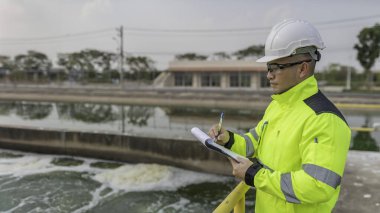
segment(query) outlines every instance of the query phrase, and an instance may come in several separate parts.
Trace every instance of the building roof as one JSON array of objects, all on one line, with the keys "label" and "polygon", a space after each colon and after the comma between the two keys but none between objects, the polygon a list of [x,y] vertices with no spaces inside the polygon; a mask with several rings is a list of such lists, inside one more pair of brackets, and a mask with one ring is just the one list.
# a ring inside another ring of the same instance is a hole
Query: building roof
[{"label": "building roof", "polygon": [[168,71],[191,71],[193,72],[198,71],[202,72],[207,71],[216,71],[220,72],[231,71],[236,71],[259,72],[266,72],[267,68],[265,63],[258,63],[253,61],[233,60],[225,60],[221,61],[173,61],[169,63]]}]

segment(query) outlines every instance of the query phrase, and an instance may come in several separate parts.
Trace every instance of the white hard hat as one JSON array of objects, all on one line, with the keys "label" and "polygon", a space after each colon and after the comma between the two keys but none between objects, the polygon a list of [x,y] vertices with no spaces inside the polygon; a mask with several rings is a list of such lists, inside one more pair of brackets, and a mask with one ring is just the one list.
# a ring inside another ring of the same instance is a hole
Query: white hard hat
[{"label": "white hard hat", "polygon": [[303,20],[293,19],[287,19],[275,25],[272,29],[266,41],[265,48],[265,56],[257,60],[257,62],[267,62],[292,55],[303,53],[309,53],[315,60],[319,60],[320,56],[317,49],[324,49],[325,46],[319,33],[315,27],[308,22]]}]

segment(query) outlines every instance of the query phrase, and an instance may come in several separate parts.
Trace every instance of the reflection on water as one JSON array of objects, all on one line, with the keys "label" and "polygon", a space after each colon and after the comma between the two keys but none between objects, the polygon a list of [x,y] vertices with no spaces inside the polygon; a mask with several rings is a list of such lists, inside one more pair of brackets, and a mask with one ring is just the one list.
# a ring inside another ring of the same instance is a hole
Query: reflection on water
[{"label": "reflection on water", "polygon": [[[351,149],[356,150],[364,150],[379,151],[379,147],[376,142],[376,141],[372,136],[370,132],[357,132],[355,136],[353,138],[353,144],[351,148]],[[369,114],[365,114],[364,116],[365,118],[365,123],[361,126],[364,127],[371,127],[373,123],[373,119],[372,118]]]},{"label": "reflection on water", "polygon": [[11,111],[11,110],[15,108],[15,103],[13,102],[0,102],[0,115],[9,115]]},{"label": "reflection on water", "polygon": [[[211,125],[217,123],[220,112],[224,110],[225,116],[223,125],[230,130],[240,132],[246,132],[251,128],[255,126],[263,115],[264,111],[248,110],[232,110],[178,107],[130,106],[125,106],[106,104],[80,103],[57,103],[35,102],[24,102],[0,102],[0,125],[15,125],[30,126],[42,128],[55,128],[73,130],[107,132],[134,135],[142,135],[148,137],[181,138],[193,139],[189,131],[192,127],[196,126],[207,131]],[[379,151],[380,137],[380,132],[352,132],[352,136],[351,149],[360,150],[368,150]],[[380,112],[350,111],[342,111],[346,119],[350,126],[355,127],[372,127],[374,123],[380,123]]]},{"label": "reflection on water", "polygon": [[113,121],[117,119],[118,113],[114,111],[112,105],[104,105],[88,103],[58,103],[57,106],[57,111],[60,118],[74,119],[75,120],[82,121],[88,123],[96,123]]},{"label": "reflection on water", "polygon": [[51,113],[52,109],[52,104],[50,103],[27,103],[19,102],[15,104],[15,106],[16,114],[21,117],[25,119],[32,119],[30,120],[37,119],[41,119],[45,118]]},{"label": "reflection on water", "polygon": [[[380,139],[380,132],[362,132],[352,131],[352,138],[351,145],[350,149],[355,150],[378,151],[379,151]],[[380,112],[374,112],[366,111],[362,112],[354,111],[348,111],[344,113],[346,118],[348,122],[351,127],[363,127],[367,128],[369,127],[373,127],[374,123],[380,123]]]},{"label": "reflection on water", "polygon": [[353,145],[351,148],[351,149],[356,150],[364,150],[379,151],[379,147],[376,142],[376,141],[371,135],[369,132],[357,132],[355,136],[353,138]]},{"label": "reflection on water", "polygon": [[153,109],[152,107],[138,106],[130,106],[127,111],[128,123],[142,127],[143,126],[147,126],[148,124],[148,120],[153,114]]}]

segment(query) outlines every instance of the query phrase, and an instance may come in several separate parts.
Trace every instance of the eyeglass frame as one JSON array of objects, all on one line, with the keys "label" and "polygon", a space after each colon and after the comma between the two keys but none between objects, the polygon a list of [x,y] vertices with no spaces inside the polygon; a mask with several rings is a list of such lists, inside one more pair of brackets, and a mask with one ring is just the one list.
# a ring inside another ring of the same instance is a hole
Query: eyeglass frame
[{"label": "eyeglass frame", "polygon": [[[267,64],[267,72],[271,73],[272,75],[273,73],[274,72],[279,69],[281,70],[287,68],[297,65],[301,64],[305,62],[308,63],[312,61],[312,59],[309,59],[305,60],[296,62],[281,64],[274,63],[272,64]],[[270,66],[276,66],[276,68],[270,68]]]}]

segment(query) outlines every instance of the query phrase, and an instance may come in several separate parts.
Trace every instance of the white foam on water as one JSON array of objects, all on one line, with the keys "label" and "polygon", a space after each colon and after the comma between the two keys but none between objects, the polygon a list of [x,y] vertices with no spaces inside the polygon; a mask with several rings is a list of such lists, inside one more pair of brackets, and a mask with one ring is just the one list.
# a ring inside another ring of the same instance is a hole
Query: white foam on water
[{"label": "white foam on water", "polygon": [[107,162],[106,160],[92,159],[89,158],[75,157],[75,159],[84,161],[81,165],[75,166],[59,166],[50,163],[55,158],[69,157],[61,155],[49,155],[6,150],[0,149],[0,152],[3,151],[15,154],[22,154],[22,157],[14,158],[0,158],[0,175],[10,175],[18,177],[55,171],[63,171],[88,172],[93,179],[111,188],[119,190],[134,191],[161,190],[174,190],[187,185],[205,182],[214,182],[227,181],[227,177],[210,174],[191,171],[164,165],[154,164],[126,164],[115,169],[106,169],[91,167],[90,164],[98,161]]},{"label": "white foam on water", "polygon": [[100,194],[103,190],[107,188],[105,185],[102,185],[102,186],[96,189],[95,191],[91,192],[92,198],[92,199],[89,204],[86,205],[81,207],[82,208],[77,209],[71,213],[79,213],[84,212],[87,210],[89,210],[96,206],[104,199],[117,193],[115,190],[112,191],[103,196],[100,195]]},{"label": "white foam on water", "polygon": [[53,167],[54,166],[50,164],[51,158],[42,157],[30,156],[22,156],[24,157],[16,158],[4,159],[0,159],[0,175],[5,175],[22,176],[34,174],[39,173],[43,173],[42,169],[43,170],[45,170]]},{"label": "white foam on water", "polygon": [[[168,209],[170,210],[173,209],[177,212],[180,212],[180,210],[186,209],[186,204],[187,206],[190,202],[190,200],[184,198],[180,198],[180,200],[172,204],[166,206],[158,211],[157,213],[163,213],[167,211],[165,210],[169,210]],[[150,210],[149,208],[148,211]]]},{"label": "white foam on water", "polygon": [[140,191],[163,190],[173,191],[190,184],[194,184],[204,182],[217,182],[226,180],[225,177],[202,173],[189,171],[168,166],[153,164],[137,164],[135,165],[125,165],[113,170],[105,171],[94,176],[94,179],[116,190],[131,191]]},{"label": "white foam on water", "polygon": [[359,187],[363,186],[365,184],[362,183],[354,182],[353,185]]},{"label": "white foam on water", "polygon": [[[87,173],[88,177],[100,183],[102,185],[93,191],[89,191],[92,197],[88,204],[77,209],[73,212],[83,212],[91,209],[108,197],[114,196],[115,194],[136,191],[174,191],[184,186],[206,182],[218,182],[229,181],[228,177],[190,171],[165,165],[153,164],[125,164],[115,169],[111,169],[95,168],[90,166],[91,163],[102,161],[103,162],[108,162],[104,160],[75,157],[75,159],[82,160],[83,164],[76,166],[59,166],[50,163],[55,158],[66,158],[69,156],[47,155],[6,150],[0,149],[0,152],[6,152],[16,154],[22,154],[22,157],[12,158],[0,158],[0,176],[11,176],[17,179],[25,176],[46,173],[56,171],[72,171],[82,173]],[[185,208],[189,201],[180,197],[181,200],[168,206],[169,208],[180,209]],[[8,212],[19,209],[25,205],[28,199],[27,198],[19,202],[17,206],[9,210]],[[110,191],[106,195],[101,195],[102,191],[110,187]],[[58,210],[55,208],[48,208],[47,212]]]},{"label": "white foam on water", "polygon": [[32,202],[32,197],[25,197],[27,198],[23,198],[18,204],[18,205],[6,211],[3,212],[5,213],[11,213],[18,210],[20,208],[21,208],[31,202]]},{"label": "white foam on water", "polygon": [[77,166],[63,166],[55,165],[51,163],[53,159],[58,158],[71,158],[71,156],[41,154],[21,152],[17,151],[0,149],[0,152],[4,151],[10,153],[23,155],[22,157],[12,158],[0,158],[0,176],[4,175],[11,175],[15,177],[21,177],[30,175],[46,173],[56,171],[70,171],[83,173],[84,172],[88,172],[92,174],[96,174],[103,171],[104,169],[92,167],[90,165],[91,163],[100,161],[107,162],[106,160],[91,159],[87,158],[78,157],[74,157],[74,159],[83,161],[83,163]]}]

